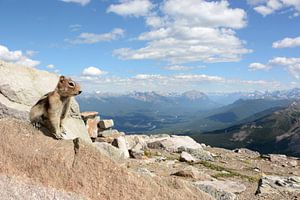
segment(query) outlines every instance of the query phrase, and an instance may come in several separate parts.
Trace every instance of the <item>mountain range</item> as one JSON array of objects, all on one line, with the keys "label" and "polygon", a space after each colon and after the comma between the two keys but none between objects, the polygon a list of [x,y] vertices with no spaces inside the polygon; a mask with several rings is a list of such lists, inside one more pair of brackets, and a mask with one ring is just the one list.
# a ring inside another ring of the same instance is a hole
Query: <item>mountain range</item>
[{"label": "mountain range", "polygon": [[296,88],[291,90],[268,92],[261,92],[257,91],[248,93],[244,92],[228,93],[210,93],[206,94],[195,90],[185,92],[181,94],[175,93],[141,92],[134,92],[126,94],[114,94],[97,92],[84,94],[77,98],[83,111],[94,110],[99,112],[102,117],[115,119],[117,128],[130,133],[161,132],[174,133],[172,132],[188,134],[211,131],[221,129],[251,120],[254,120],[263,115],[269,114],[274,109],[278,109],[286,107],[294,100],[300,98],[300,89]]},{"label": "mountain range", "polygon": [[300,156],[300,101],[295,101],[286,108],[274,110],[269,114],[251,121],[222,129],[200,134],[194,134],[193,137],[197,140],[221,147],[230,148],[243,147],[252,149],[264,153],[278,153],[296,156]]},{"label": "mountain range", "polygon": [[224,93],[208,93],[209,98],[215,102],[225,104],[229,104],[239,99],[271,99],[275,100],[294,99],[299,99],[300,97],[300,88],[296,88],[288,90],[267,91],[263,92],[259,91],[248,92],[244,92]]},{"label": "mountain range", "polygon": [[141,133],[156,130],[186,121],[194,112],[203,112],[222,106],[214,102],[208,98],[208,96],[201,92],[194,91],[190,91],[179,95],[177,94],[161,94],[154,92],[137,92],[121,95],[96,93],[83,95],[77,99],[82,109],[86,111],[91,110],[98,111],[103,117],[115,119],[117,128],[130,133]]}]

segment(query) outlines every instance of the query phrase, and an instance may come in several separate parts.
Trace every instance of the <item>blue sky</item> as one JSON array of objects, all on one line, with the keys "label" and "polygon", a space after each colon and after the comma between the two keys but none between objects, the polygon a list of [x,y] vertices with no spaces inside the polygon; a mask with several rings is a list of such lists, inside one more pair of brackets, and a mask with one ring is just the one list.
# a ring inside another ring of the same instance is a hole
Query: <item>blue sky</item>
[{"label": "blue sky", "polygon": [[300,86],[300,0],[241,0],[219,1],[197,0],[166,0],[162,1],[140,0],[121,0],[117,1],[99,0],[0,0],[0,59],[2,60],[70,76],[82,83],[84,90],[89,91],[111,92],[115,93],[133,91],[181,92],[194,89],[206,92],[222,92],[287,89]]}]

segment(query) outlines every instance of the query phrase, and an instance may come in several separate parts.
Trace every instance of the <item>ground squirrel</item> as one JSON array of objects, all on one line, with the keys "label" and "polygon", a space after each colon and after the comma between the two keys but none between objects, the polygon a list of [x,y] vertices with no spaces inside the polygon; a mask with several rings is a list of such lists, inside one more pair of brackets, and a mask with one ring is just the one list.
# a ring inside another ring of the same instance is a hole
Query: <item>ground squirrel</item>
[{"label": "ground squirrel", "polygon": [[70,108],[70,101],[72,96],[78,95],[82,92],[79,84],[75,82],[70,78],[64,76],[60,76],[59,81],[54,91],[48,93],[40,98],[38,102],[31,108],[30,113],[30,120],[32,124],[39,124],[47,129],[52,134],[58,139],[63,139],[63,127],[62,129],[63,120],[65,119]]}]

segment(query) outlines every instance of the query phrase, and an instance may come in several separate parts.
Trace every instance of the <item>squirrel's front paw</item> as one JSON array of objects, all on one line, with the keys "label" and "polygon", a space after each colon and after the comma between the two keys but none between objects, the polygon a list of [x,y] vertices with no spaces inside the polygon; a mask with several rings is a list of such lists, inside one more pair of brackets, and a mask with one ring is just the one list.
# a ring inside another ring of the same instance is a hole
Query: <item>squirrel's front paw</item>
[{"label": "squirrel's front paw", "polygon": [[67,130],[63,127],[61,127],[61,131],[62,135],[66,135],[67,134]]},{"label": "squirrel's front paw", "polygon": [[34,128],[39,129],[37,130],[41,129],[42,126],[40,122],[33,122],[32,124]]},{"label": "squirrel's front paw", "polygon": [[56,139],[60,140],[64,139],[63,134],[61,133],[53,133],[53,135],[54,135]]}]

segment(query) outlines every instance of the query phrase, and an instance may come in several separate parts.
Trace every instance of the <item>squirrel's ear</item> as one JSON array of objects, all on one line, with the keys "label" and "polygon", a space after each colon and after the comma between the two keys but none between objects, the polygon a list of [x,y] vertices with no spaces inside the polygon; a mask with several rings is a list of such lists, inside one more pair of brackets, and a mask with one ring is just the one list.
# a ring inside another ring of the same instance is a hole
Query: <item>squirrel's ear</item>
[{"label": "squirrel's ear", "polygon": [[61,82],[65,79],[65,76],[60,76],[59,79],[60,83]]}]

